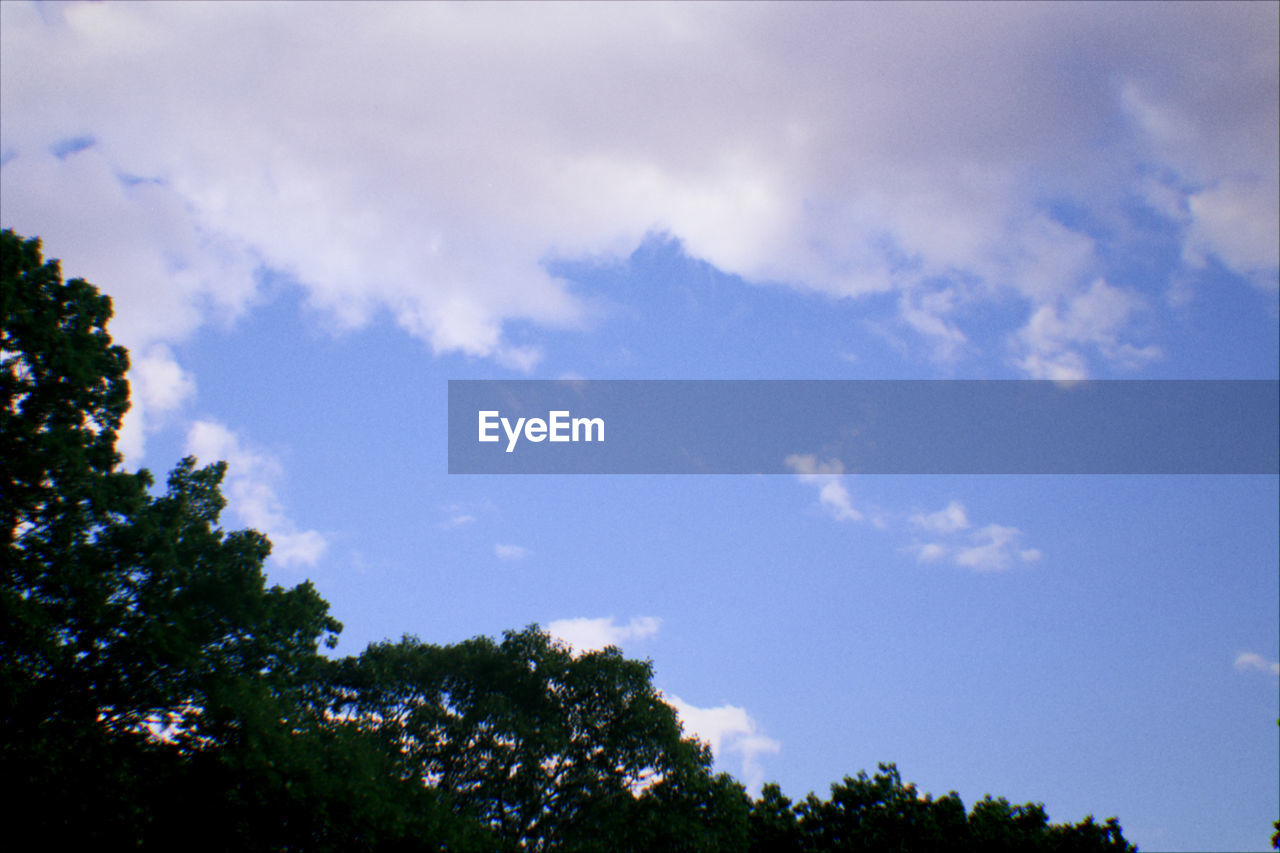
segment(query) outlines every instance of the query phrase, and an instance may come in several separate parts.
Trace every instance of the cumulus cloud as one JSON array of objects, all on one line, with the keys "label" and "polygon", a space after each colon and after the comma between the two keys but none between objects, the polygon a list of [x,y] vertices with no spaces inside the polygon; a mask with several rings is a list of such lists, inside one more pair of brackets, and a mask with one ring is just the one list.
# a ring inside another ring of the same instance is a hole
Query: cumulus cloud
[{"label": "cumulus cloud", "polygon": [[614,617],[561,619],[551,622],[546,629],[553,636],[567,643],[577,652],[598,651],[610,646],[620,647],[629,641],[646,639],[657,635],[661,625],[661,618],[646,616],[633,617],[627,624],[618,624]]},{"label": "cumulus cloud", "polygon": [[792,454],[785,458],[785,464],[794,471],[801,482],[811,484],[817,488],[820,504],[828,514],[839,521],[862,521],[865,515],[853,506],[851,495],[842,481],[843,463],[838,459],[821,462],[813,455]]},{"label": "cumulus cloud", "polygon": [[522,546],[507,544],[494,544],[494,550],[495,556],[500,559],[506,561],[518,561],[523,559],[530,555],[531,551],[527,548]]},{"label": "cumulus cloud", "polygon": [[272,543],[271,559],[286,567],[315,565],[329,547],[326,537],[316,530],[302,530],[286,515],[276,491],[276,485],[283,475],[279,461],[268,453],[248,447],[236,434],[224,425],[213,421],[200,420],[193,423],[187,435],[186,452],[198,458],[203,465],[225,460],[227,468],[223,491],[230,509],[244,525],[264,533]]},{"label": "cumulus cloud", "polygon": [[672,694],[667,694],[663,697],[678,713],[686,734],[698,738],[709,745],[717,761],[727,763],[732,756],[739,761],[738,775],[750,792],[758,793],[765,779],[765,772],[761,760],[762,756],[781,752],[781,743],[763,733],[759,724],[744,708],[727,704],[719,706],[704,708],[693,705]]},{"label": "cumulus cloud", "polygon": [[[1067,198],[1106,222],[1122,217],[1142,175],[1158,175],[1190,264],[1210,255],[1256,280],[1276,281],[1276,16],[1268,4],[1208,5],[929,4],[327,5],[319,15],[290,4],[36,4],[0,3],[3,224],[45,238],[50,252],[91,275],[117,299],[116,336],[131,347],[179,340],[212,316],[232,316],[253,306],[260,267],[286,273],[337,325],[358,326],[382,311],[435,350],[492,358],[518,372],[536,368],[540,346],[508,340],[506,326],[575,327],[592,321],[592,300],[546,271],[548,257],[625,257],[649,232],[670,234],[690,253],[729,273],[842,298],[894,290],[897,325],[921,337],[934,358],[953,360],[989,329],[977,306],[1014,299],[1031,309],[1013,362],[1031,376],[1078,376],[1092,357],[1137,367],[1155,354],[1129,338],[1136,296],[1094,290],[1107,271],[1093,238],[1055,216],[1050,201]],[[1104,296],[1117,313],[1088,322],[1086,308]]]},{"label": "cumulus cloud", "polygon": [[1270,661],[1261,655],[1251,652],[1242,652],[1235,658],[1234,667],[1238,672],[1258,671],[1267,672],[1273,675],[1280,675],[1280,662]]}]

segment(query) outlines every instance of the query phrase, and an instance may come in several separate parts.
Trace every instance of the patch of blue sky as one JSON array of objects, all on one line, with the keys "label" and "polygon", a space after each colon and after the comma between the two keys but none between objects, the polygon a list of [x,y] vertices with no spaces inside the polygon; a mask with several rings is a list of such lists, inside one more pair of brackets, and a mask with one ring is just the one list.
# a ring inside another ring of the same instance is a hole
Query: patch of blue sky
[{"label": "patch of blue sky", "polygon": [[850,299],[798,292],[780,285],[750,283],[685,254],[678,241],[652,235],[623,262],[608,264],[561,262],[549,266],[553,273],[577,282],[602,299],[602,318],[590,333],[570,332],[546,336],[547,361],[536,373],[549,379],[569,374],[585,378],[698,378],[745,379],[918,377],[932,373],[931,365],[904,365],[876,325],[892,324],[897,298],[885,293]]},{"label": "patch of blue sky", "polygon": [[90,133],[57,140],[49,149],[50,153],[59,159],[65,159],[93,147],[97,141]]}]

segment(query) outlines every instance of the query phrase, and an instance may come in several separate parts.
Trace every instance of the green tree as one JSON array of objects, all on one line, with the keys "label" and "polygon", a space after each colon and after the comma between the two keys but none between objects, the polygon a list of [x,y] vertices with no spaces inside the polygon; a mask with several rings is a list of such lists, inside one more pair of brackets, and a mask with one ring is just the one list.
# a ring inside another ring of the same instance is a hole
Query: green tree
[{"label": "green tree", "polygon": [[[198,468],[186,459],[169,475],[167,495],[152,497],[150,473],[120,471],[115,437],[128,404],[127,355],[106,333],[111,301],[80,278],[63,283],[57,261],[43,262],[39,243],[5,230],[0,236],[0,542],[0,761],[8,779],[22,780],[4,807],[51,838],[120,842],[154,839],[168,818],[159,803],[196,810],[234,804],[243,770],[292,755],[285,732],[319,733],[325,724],[309,701],[324,665],[317,648],[341,629],[311,585],[267,589],[262,569],[270,544],[256,531],[224,532],[217,526],[223,465]],[[198,803],[183,794],[200,791]]]},{"label": "green tree", "polygon": [[611,849],[738,850],[745,844],[747,800],[741,786],[727,777],[710,775],[710,753],[704,745],[683,737],[676,715],[652,686],[650,663],[624,659],[616,648],[576,656],[533,625],[522,632],[507,632],[500,643],[483,636],[450,646],[427,645],[412,638],[370,646],[361,656],[341,661],[332,715],[353,721],[382,738],[388,752],[401,756],[400,774],[441,790],[461,816],[487,826],[502,849],[593,850],[606,838]]},{"label": "green tree", "polygon": [[802,803],[792,806],[775,785],[766,785],[759,800],[751,805],[751,849],[763,851],[802,851],[806,853],[871,850],[878,851],[1040,851],[1044,853],[1101,853],[1108,851],[1127,853],[1136,849],[1124,839],[1115,817],[1100,825],[1090,817],[1076,824],[1051,825],[1042,804],[1012,805],[1003,798],[984,797],[968,814],[955,791],[936,799],[903,782],[895,765],[882,763],[874,777],[862,772],[832,785],[830,797],[824,800],[811,793]]},{"label": "green tree", "polygon": [[754,853],[789,853],[802,849],[799,822],[791,800],[784,795],[777,783],[768,783],[763,786],[760,797],[751,803],[749,813],[749,849]]},{"label": "green tree", "polygon": [[914,785],[903,783],[896,766],[882,763],[873,778],[863,772],[832,785],[830,798],[824,801],[811,794],[797,809],[805,850],[849,850],[920,851],[954,849],[965,836],[964,809],[954,794],[937,801],[919,795]]}]

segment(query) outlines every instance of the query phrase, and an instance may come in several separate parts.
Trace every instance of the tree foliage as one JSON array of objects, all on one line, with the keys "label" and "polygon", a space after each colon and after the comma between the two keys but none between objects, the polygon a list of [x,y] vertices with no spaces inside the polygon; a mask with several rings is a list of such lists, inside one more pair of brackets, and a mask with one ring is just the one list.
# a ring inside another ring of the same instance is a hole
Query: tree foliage
[{"label": "tree foliage", "polygon": [[754,802],[731,776],[713,774],[709,748],[685,736],[674,711],[653,687],[650,663],[624,659],[617,649],[575,655],[536,627],[439,647],[412,638],[372,645],[360,655],[335,660],[322,653],[342,629],[313,585],[268,586],[263,567],[271,546],[259,532],[221,529],[223,463],[200,467],[189,457],[173,468],[160,495],[148,471],[122,471],[115,439],[128,406],[127,353],[107,335],[111,301],[82,279],[63,282],[58,264],[42,260],[39,242],[0,232],[0,665],[0,773],[17,783],[0,802],[10,826],[25,826],[48,846],[163,849],[400,851],[423,850],[1003,850],[1092,851],[1129,849],[1116,822],[1050,826],[1042,807],[985,799],[968,813],[954,794],[935,800],[917,795],[890,764],[834,785],[829,799],[792,803],[772,784]]},{"label": "tree foliage", "polygon": [[747,800],[741,786],[726,777],[711,777],[709,749],[684,737],[675,714],[652,686],[650,664],[623,658],[616,648],[575,656],[535,626],[520,632],[507,632],[500,643],[484,637],[449,646],[426,645],[414,639],[373,645],[360,656],[338,663],[332,712],[375,733],[389,752],[400,755],[399,774],[444,792],[460,814],[491,830],[496,846],[509,849],[597,849],[601,838],[609,837],[612,849],[688,849],[690,839],[704,837],[696,849],[739,849],[745,840]]},{"label": "tree foliage", "polygon": [[919,793],[913,784],[903,782],[895,765],[882,763],[874,777],[862,772],[832,785],[829,799],[823,800],[812,794],[794,806],[775,785],[766,785],[750,812],[751,850],[806,853],[813,851],[968,851],[1033,851],[1047,853],[1073,853],[1077,851],[1113,851],[1125,853],[1136,849],[1125,840],[1115,818],[1098,825],[1091,816],[1076,824],[1051,825],[1042,804],[1012,805],[1003,798],[984,797],[968,813],[955,791],[936,799]]}]

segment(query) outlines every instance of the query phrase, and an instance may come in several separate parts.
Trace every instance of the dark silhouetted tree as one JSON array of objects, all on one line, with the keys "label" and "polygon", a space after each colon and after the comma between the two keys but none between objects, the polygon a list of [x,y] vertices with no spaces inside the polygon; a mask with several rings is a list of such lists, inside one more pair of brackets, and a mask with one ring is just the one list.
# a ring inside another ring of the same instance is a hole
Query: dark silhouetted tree
[{"label": "dark silhouetted tree", "polygon": [[760,798],[751,805],[751,850],[806,853],[837,851],[1028,851],[1035,853],[1064,853],[1082,851],[1126,853],[1136,849],[1125,840],[1114,817],[1099,825],[1090,817],[1076,824],[1052,825],[1040,804],[1010,805],[1006,799],[983,798],[968,814],[955,791],[937,799],[919,793],[913,784],[904,784],[895,765],[882,763],[874,777],[862,772],[832,785],[829,799],[824,800],[811,793],[802,803],[792,806],[775,785],[765,785]]},{"label": "dark silhouetted tree", "polygon": [[674,711],[653,688],[649,663],[625,659],[615,648],[575,656],[534,626],[520,632],[507,632],[500,643],[481,637],[451,646],[432,646],[413,639],[373,645],[363,655],[342,662],[333,714],[356,721],[382,738],[388,751],[401,755],[401,773],[444,791],[461,814],[490,828],[503,848],[591,850],[608,838],[611,849],[741,849],[745,843],[747,800],[741,786],[724,776],[711,776],[708,748],[684,737]]},{"label": "dark silhouetted tree", "polygon": [[57,261],[43,262],[38,241],[0,232],[0,502],[0,768],[12,785],[3,802],[12,826],[27,826],[46,842],[100,842],[109,846],[192,844],[192,827],[203,826],[200,842],[229,849],[267,849],[344,837],[333,849],[357,849],[375,825],[387,837],[384,802],[416,807],[398,819],[406,830],[453,831],[435,820],[418,787],[389,794],[391,760],[361,733],[331,724],[318,704],[329,665],[317,650],[341,629],[312,585],[267,588],[262,569],[270,544],[256,531],[223,532],[218,526],[222,464],[199,468],[188,458],[173,470],[164,496],[150,495],[151,475],[120,471],[115,438],[128,404],[127,355],[106,333],[111,301],[80,278],[63,283]]}]

